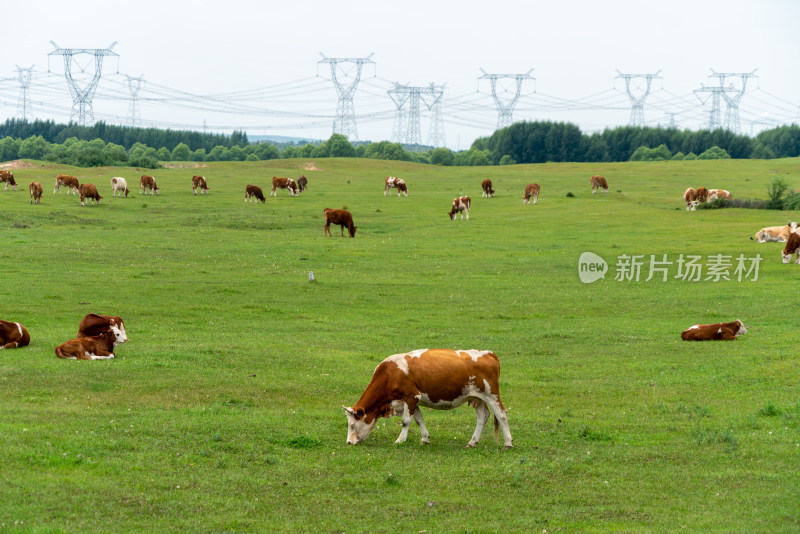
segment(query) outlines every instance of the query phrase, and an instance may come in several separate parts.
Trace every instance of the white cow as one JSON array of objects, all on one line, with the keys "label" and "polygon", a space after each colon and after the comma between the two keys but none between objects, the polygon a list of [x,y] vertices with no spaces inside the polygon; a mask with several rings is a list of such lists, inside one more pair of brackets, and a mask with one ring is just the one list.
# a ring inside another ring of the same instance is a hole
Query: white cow
[{"label": "white cow", "polygon": [[127,198],[129,191],[126,180],[120,177],[112,177],[110,181],[112,188],[112,198],[116,196],[116,192],[120,190],[121,196],[123,192]]}]

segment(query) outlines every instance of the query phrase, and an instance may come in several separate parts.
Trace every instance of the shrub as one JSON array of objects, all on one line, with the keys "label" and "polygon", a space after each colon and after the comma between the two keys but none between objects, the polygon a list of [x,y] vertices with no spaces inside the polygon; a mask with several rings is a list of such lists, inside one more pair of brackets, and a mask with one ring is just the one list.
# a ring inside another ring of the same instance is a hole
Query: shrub
[{"label": "shrub", "polygon": [[787,182],[780,178],[775,178],[770,183],[767,189],[769,199],[767,202],[767,209],[772,209],[779,210],[784,208],[783,203],[783,197],[789,187]]}]

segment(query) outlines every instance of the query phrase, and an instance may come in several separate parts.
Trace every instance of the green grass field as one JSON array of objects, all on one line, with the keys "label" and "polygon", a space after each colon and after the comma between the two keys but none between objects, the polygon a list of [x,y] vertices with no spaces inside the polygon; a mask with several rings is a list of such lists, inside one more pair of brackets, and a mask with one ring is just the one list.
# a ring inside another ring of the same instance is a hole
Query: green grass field
[{"label": "green grass field", "polygon": [[[800,363],[796,290],[800,266],[780,263],[781,243],[759,244],[749,239],[758,229],[800,219],[798,212],[726,209],[685,212],[682,193],[687,186],[725,187],[737,197],[765,197],[768,181],[777,176],[800,188],[800,160],[527,165],[484,168],[449,168],[381,161],[336,159],[315,161],[283,160],[157,170],[161,196],[139,196],[137,169],[82,169],[39,165],[15,170],[19,191],[0,191],[0,319],[23,322],[33,338],[29,347],[0,352],[0,532],[503,532],[610,531],[797,532],[800,528]],[[365,443],[347,447],[344,410],[358,399],[378,362],[392,354],[425,347],[491,349],[501,357],[501,391],[516,446],[504,452],[488,428],[476,450],[464,449],[476,423],[472,409],[424,413],[432,444],[423,447],[414,425],[405,444],[395,445],[400,418],[383,419]],[[675,263],[681,255],[763,256],[757,280],[683,281],[672,264],[668,281],[647,278],[647,262],[639,282],[614,280],[620,255],[664,256]],[[53,347],[75,336],[79,321],[88,312],[121,315],[130,338],[109,362],[56,359]],[[679,332],[694,324],[739,320],[747,324],[748,333],[733,342],[682,343]],[[269,191],[272,175],[296,177],[309,178],[309,190],[293,199],[283,190],[264,204],[244,204],[244,185],[254,183]],[[105,197],[99,206],[82,208],[77,197],[51,193],[58,172],[95,184]],[[358,227],[356,238],[323,238],[322,209],[349,208]],[[606,279],[585,285],[578,277],[578,257],[588,250],[609,263]],[[473,197],[471,220],[451,222],[446,215],[453,198],[464,193]],[[383,197],[383,177],[404,176],[410,197]],[[133,190],[131,197],[111,199],[110,177],[124,176]],[[522,205],[523,188],[532,181],[542,186],[538,205]],[[592,196],[588,178],[595,173],[607,177],[611,192]],[[204,174],[211,189],[207,196],[192,196],[191,175]],[[45,186],[41,205],[30,205],[26,185],[35,179]],[[480,180],[493,179],[496,198],[480,199]]]}]

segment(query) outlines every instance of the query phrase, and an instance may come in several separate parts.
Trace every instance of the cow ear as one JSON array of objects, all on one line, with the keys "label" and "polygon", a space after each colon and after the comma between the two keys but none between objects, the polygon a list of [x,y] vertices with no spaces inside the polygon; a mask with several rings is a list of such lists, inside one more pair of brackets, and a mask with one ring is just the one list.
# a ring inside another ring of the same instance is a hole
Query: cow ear
[{"label": "cow ear", "polygon": [[365,415],[365,411],[362,409],[364,408],[358,408],[356,411],[356,418],[359,419],[363,418]]}]

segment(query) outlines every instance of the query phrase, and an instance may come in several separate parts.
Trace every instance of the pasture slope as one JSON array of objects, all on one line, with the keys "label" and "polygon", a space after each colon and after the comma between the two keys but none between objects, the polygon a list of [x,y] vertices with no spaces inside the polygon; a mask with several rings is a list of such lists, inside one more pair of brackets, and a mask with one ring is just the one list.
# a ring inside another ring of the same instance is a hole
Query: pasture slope
[{"label": "pasture slope", "polygon": [[[485,168],[450,168],[381,161],[336,159],[314,161],[284,160],[156,170],[161,196],[139,196],[137,169],[78,169],[35,164],[16,171],[19,191],[0,191],[0,318],[24,323],[32,336],[30,347],[0,352],[0,532],[504,532],[611,531],[796,532],[800,527],[800,413],[797,292],[800,266],[780,264],[780,243],[758,244],[748,238],[760,228],[800,219],[800,213],[747,210],[684,210],[681,194],[688,185],[727,188],[737,197],[764,197],[769,179],[777,176],[800,188],[800,160],[527,165]],[[515,448],[504,452],[488,430],[475,450],[464,449],[475,425],[472,409],[425,413],[432,444],[420,446],[418,428],[398,447],[399,419],[382,420],[365,444],[347,447],[343,409],[357,400],[377,363],[390,354],[426,347],[492,349],[501,357],[501,394],[508,410]],[[618,257],[639,254],[677,261],[680,255],[751,257],[762,254],[758,280],[683,281],[673,264],[667,280],[614,281]],[[75,335],[79,321],[88,311],[122,315],[130,339],[111,361],[61,361],[52,349]],[[686,343],[679,336],[690,324],[738,319],[747,325],[748,333],[732,343]],[[264,204],[243,203],[246,183],[269,189],[272,176],[308,176],[309,190],[294,199],[283,190]],[[95,184],[105,198],[97,207],[81,208],[77,197],[51,193],[56,173],[68,173]],[[325,207],[350,209],[359,228],[355,239],[323,238],[322,212]],[[588,250],[610,263],[606,279],[584,285],[578,278],[578,257]],[[471,221],[450,221],[446,215],[454,196],[472,196]],[[383,197],[383,178],[391,174],[407,179],[410,197]],[[123,175],[132,187],[131,197],[111,199],[109,179]],[[45,186],[41,205],[30,206],[26,185],[35,179]],[[541,184],[539,204],[523,206],[524,185]],[[590,175],[605,175],[610,193],[590,195]],[[207,176],[209,195],[192,196],[191,175]],[[480,199],[480,181],[490,177],[496,198]]]}]

